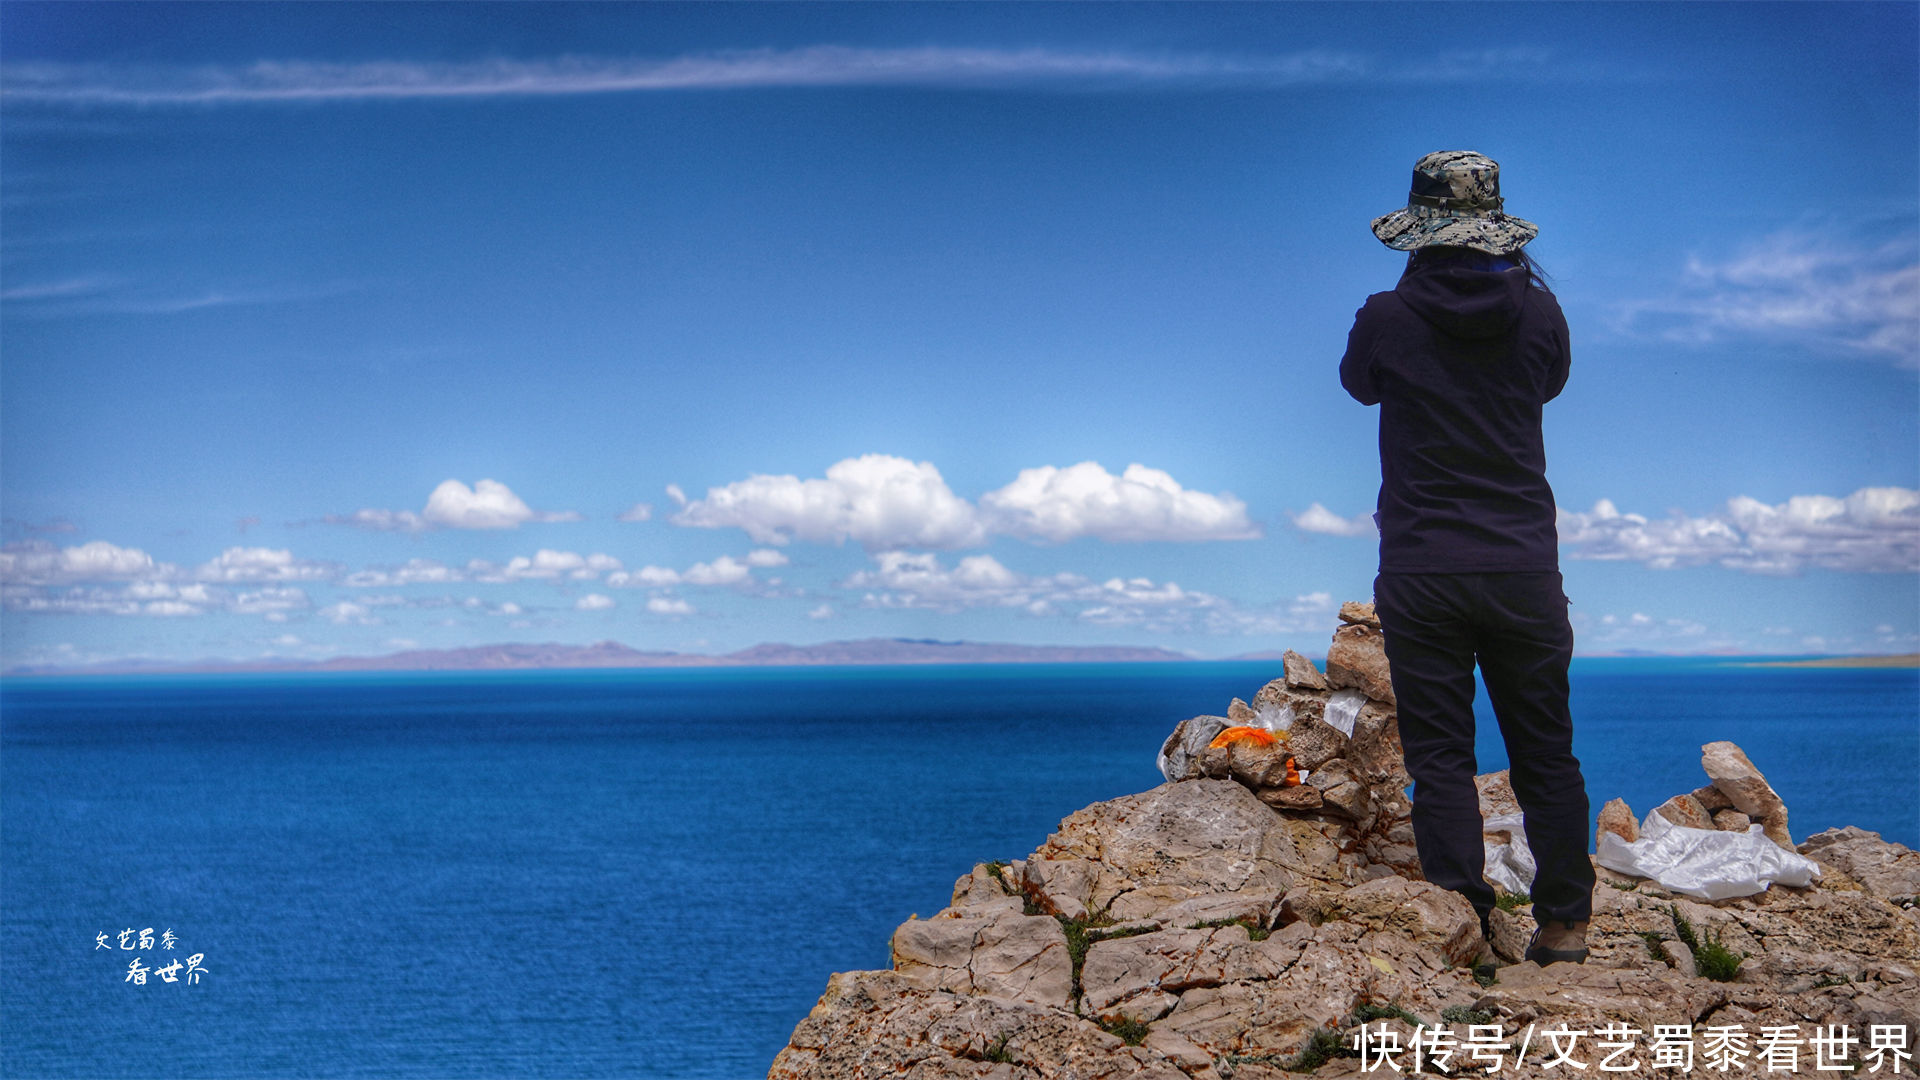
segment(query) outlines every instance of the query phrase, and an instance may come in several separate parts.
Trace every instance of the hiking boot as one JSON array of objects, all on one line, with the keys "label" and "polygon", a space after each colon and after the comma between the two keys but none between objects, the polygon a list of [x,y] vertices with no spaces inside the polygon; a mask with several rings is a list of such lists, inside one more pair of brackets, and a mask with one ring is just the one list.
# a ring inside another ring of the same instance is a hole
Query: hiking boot
[{"label": "hiking boot", "polygon": [[1590,953],[1585,944],[1588,921],[1547,920],[1538,926],[1524,954],[1524,959],[1545,966],[1556,962],[1584,963]]}]

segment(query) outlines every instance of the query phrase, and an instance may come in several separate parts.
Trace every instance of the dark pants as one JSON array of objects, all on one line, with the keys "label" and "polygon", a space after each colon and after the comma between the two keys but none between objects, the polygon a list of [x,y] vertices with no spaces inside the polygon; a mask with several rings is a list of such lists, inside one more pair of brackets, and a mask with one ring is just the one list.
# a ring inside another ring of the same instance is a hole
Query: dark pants
[{"label": "dark pants", "polygon": [[1477,659],[1507,751],[1513,790],[1523,812],[1525,837],[1538,869],[1531,891],[1536,921],[1589,919],[1596,875],[1588,858],[1587,832],[1589,803],[1578,761],[1573,754],[1568,677],[1573,641],[1559,572],[1459,574],[1381,572],[1375,582],[1375,597],[1394,689],[1406,766],[1415,783],[1411,819],[1422,871],[1429,881],[1460,893],[1482,914],[1495,906],[1495,891],[1485,879],[1482,822],[1475,785],[1474,667]]}]

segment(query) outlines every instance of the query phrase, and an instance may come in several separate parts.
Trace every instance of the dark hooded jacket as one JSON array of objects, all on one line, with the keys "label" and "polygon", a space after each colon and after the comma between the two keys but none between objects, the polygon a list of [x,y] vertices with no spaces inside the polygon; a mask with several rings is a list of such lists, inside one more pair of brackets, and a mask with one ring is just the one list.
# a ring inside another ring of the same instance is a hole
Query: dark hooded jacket
[{"label": "dark hooded jacket", "polygon": [[1525,267],[1497,270],[1443,264],[1410,268],[1393,291],[1371,295],[1357,314],[1341,364],[1342,385],[1364,405],[1381,404],[1379,439],[1382,473],[1377,515],[1381,571],[1454,573],[1558,570],[1555,499],[1546,479],[1541,406],[1559,394],[1569,375],[1570,349],[1567,323],[1552,292],[1530,285]]}]

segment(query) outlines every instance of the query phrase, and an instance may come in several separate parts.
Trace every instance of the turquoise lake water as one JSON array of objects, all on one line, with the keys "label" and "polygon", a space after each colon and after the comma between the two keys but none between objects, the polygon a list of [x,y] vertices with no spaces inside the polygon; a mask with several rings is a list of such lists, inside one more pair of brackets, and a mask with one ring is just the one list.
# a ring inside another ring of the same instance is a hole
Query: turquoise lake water
[{"label": "turquoise lake water", "polygon": [[[0,991],[0,1074],[10,1077],[760,1077],[835,970],[887,967],[889,933],[911,913],[932,914],[975,861],[1024,857],[1072,810],[1159,784],[1153,756],[1174,722],[1253,695],[1277,664],[1183,664],[12,680],[0,686],[0,921],[7,937]],[[1728,738],[1743,746],[1789,804],[1795,837],[1850,823],[1920,848],[1920,674],[1910,670],[1755,669],[1698,660],[1579,660],[1575,667],[1576,744],[1593,806],[1622,795],[1638,813],[1701,784],[1699,745]],[[131,961],[153,969],[196,952],[206,973],[193,983],[125,980]],[[1505,766],[1491,717],[1482,716],[1481,771]],[[172,931],[177,949],[138,949],[137,930]]]}]

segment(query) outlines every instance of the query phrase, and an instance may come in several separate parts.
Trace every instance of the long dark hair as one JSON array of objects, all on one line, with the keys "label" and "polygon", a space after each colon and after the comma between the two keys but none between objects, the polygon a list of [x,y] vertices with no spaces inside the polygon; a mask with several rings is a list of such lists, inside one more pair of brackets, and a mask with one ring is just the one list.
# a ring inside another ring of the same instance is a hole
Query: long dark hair
[{"label": "long dark hair", "polygon": [[1551,279],[1539,262],[1524,247],[1503,255],[1496,255],[1479,249],[1455,246],[1436,245],[1416,249],[1410,253],[1406,269],[1408,273],[1418,268],[1456,266],[1474,269],[1491,269],[1499,260],[1504,259],[1524,268],[1533,287],[1550,290]]}]

